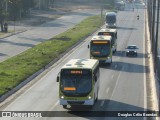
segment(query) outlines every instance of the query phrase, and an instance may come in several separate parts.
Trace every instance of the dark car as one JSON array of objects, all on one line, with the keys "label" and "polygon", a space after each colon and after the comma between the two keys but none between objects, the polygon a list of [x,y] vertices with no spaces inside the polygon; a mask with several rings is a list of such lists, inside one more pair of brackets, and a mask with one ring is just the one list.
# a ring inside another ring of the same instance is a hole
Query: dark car
[{"label": "dark car", "polygon": [[126,49],[126,56],[130,56],[129,55],[133,56],[137,56],[137,49],[138,49],[136,45],[128,45]]}]

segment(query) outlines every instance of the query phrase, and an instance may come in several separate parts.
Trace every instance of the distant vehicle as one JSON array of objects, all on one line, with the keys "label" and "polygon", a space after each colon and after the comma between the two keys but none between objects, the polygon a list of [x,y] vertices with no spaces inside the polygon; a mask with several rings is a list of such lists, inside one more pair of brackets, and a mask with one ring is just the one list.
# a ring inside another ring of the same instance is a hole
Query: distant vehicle
[{"label": "distant vehicle", "polygon": [[137,15],[137,20],[139,20],[139,15]]},{"label": "distant vehicle", "polygon": [[138,49],[136,45],[128,45],[126,49],[126,56],[132,55],[133,56],[137,56],[137,49]]},{"label": "distant vehicle", "polygon": [[111,36],[97,35],[98,36],[93,36],[90,42],[90,58],[93,59],[98,59],[100,63],[107,63],[111,64],[112,62],[112,49],[111,42],[112,38]]},{"label": "distant vehicle", "polygon": [[132,3],[134,1],[132,0],[128,0],[129,3]]},{"label": "distant vehicle", "polygon": [[98,94],[100,81],[99,76],[100,76],[99,67],[99,61],[94,59],[73,59],[71,60],[61,68],[60,72],[57,77],[57,82],[59,82],[59,95],[60,105],[63,105],[63,108],[67,108],[67,105],[73,106],[76,105],[87,105],[91,107],[93,106],[98,98]]},{"label": "distant vehicle", "polygon": [[124,10],[125,8],[125,2],[123,1],[119,1],[121,2],[116,2],[115,5],[115,9],[120,10]]},{"label": "distant vehicle", "polygon": [[117,48],[117,29],[101,29],[98,33],[98,35],[103,35],[112,36],[111,43],[113,53],[114,52],[116,52]]},{"label": "distant vehicle", "polygon": [[116,28],[117,27],[116,20],[116,13],[114,12],[107,12],[105,17],[106,27],[106,28],[110,27],[108,28]]}]

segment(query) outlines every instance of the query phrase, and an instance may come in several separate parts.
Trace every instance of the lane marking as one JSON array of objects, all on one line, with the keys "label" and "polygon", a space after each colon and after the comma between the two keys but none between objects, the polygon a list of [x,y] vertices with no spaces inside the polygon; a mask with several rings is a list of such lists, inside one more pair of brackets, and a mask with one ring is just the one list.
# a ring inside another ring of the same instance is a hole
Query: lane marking
[{"label": "lane marking", "polygon": [[117,64],[116,63],[115,68],[117,68]]},{"label": "lane marking", "polygon": [[105,101],[102,101],[100,106],[103,106]]},{"label": "lane marking", "polygon": [[114,75],[113,76],[112,74],[111,79],[113,79]]},{"label": "lane marking", "polygon": [[[111,99],[112,99],[116,89],[119,81],[120,76],[122,72],[120,71],[118,77],[113,91],[111,95]],[[123,71],[124,66],[123,68],[122,66],[122,71]]]},{"label": "lane marking", "polygon": [[109,89],[111,88],[107,88],[106,91],[106,93],[109,93]]},{"label": "lane marking", "polygon": [[57,100],[57,102],[53,105],[54,106],[50,108],[49,111],[52,111],[54,107],[55,108],[59,103],[59,100]]}]

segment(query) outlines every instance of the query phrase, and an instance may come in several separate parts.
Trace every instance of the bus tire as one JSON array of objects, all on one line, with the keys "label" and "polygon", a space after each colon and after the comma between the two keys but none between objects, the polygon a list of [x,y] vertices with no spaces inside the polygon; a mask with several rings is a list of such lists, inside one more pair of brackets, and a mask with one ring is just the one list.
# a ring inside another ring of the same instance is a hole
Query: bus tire
[{"label": "bus tire", "polygon": [[98,89],[97,91],[97,95],[95,101],[96,103],[98,99]]},{"label": "bus tire", "polygon": [[67,105],[63,105],[63,108],[67,108]]}]

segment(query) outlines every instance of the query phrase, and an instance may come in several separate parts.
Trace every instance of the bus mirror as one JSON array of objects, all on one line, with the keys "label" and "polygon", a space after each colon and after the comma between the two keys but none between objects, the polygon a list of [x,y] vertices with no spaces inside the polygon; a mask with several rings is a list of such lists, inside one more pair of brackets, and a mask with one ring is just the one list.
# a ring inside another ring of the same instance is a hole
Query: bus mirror
[{"label": "bus mirror", "polygon": [[88,44],[88,49],[90,47]]},{"label": "bus mirror", "polygon": [[59,74],[57,77],[57,82],[59,82]]},{"label": "bus mirror", "polygon": [[60,78],[60,73],[58,73],[57,80],[58,83]]},{"label": "bus mirror", "polygon": [[95,74],[95,82],[97,82],[97,76]]}]

